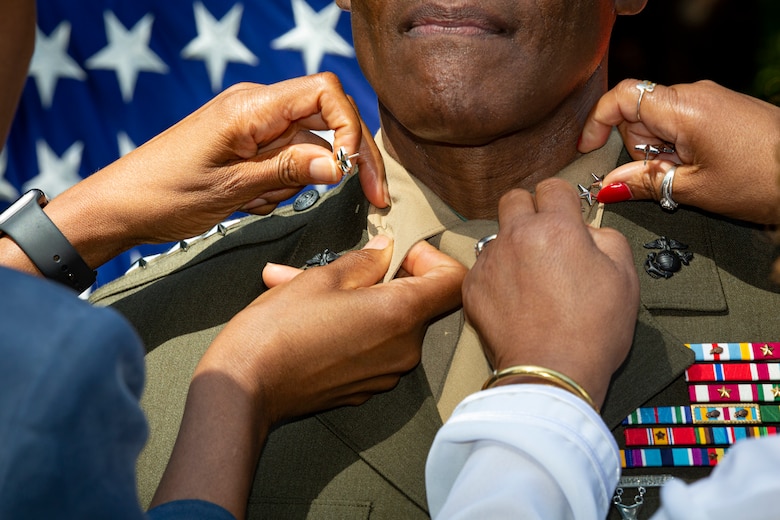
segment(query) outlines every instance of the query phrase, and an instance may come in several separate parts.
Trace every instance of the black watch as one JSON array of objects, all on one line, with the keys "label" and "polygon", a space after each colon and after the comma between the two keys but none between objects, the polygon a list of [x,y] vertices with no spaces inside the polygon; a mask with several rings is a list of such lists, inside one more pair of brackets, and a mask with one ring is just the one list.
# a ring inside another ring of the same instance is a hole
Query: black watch
[{"label": "black watch", "polygon": [[52,279],[70,287],[81,293],[90,287],[96,281],[96,272],[89,268],[79,254],[42,209],[49,202],[46,196],[41,190],[33,189],[24,194],[0,215],[0,233],[5,233],[20,247],[46,278]]}]

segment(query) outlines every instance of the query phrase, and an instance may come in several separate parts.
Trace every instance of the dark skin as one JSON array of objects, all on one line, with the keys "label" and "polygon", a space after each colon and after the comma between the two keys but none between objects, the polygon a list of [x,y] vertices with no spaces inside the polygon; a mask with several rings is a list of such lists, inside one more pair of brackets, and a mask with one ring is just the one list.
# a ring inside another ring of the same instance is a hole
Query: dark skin
[{"label": "dark skin", "polygon": [[[292,282],[264,293],[225,326],[196,368],[189,391],[179,436],[152,505],[180,499],[208,499],[243,519],[254,472],[266,436],[274,423],[312,412],[365,402],[372,394],[392,389],[401,377],[419,362],[421,342],[428,320],[460,304],[460,289],[466,268],[423,241],[409,251],[402,268],[409,275],[386,284],[376,284],[386,272],[392,253],[391,239],[379,235],[362,250],[350,252],[332,264],[308,271]],[[309,183],[333,184],[343,177],[328,146],[308,131],[333,129],[335,146],[359,152],[360,178],[367,199],[380,208],[389,200],[379,153],[353,103],[334,74],[323,73],[269,85],[235,84],[172,127],[55,198],[44,211],[92,268],[135,244],[172,241],[202,233],[238,209],[264,215]],[[5,18],[0,19],[0,76],[4,81],[0,86],[0,134],[3,138],[22,86],[35,35],[35,3],[30,0],[3,3]],[[11,237],[0,236],[0,267],[41,275]],[[290,335],[290,330],[300,330],[301,317],[305,317],[307,334]]]},{"label": "dark skin", "polygon": [[357,56],[363,72],[378,94],[380,118],[388,152],[460,214],[468,218],[496,218],[498,197],[515,187],[530,189],[542,179],[552,176],[577,157],[577,139],[589,111],[607,87],[606,57],[611,29],[618,14],[634,14],[642,10],[647,0],[585,0],[572,10],[571,2],[544,0],[531,7],[525,3],[507,0],[480,1],[465,0],[445,5],[434,2],[363,0],[339,0],[340,7],[351,11]]},{"label": "dark skin", "polygon": [[[500,232],[479,257],[463,283],[463,299],[466,315],[479,334],[491,365],[499,370],[516,365],[537,365],[562,372],[581,385],[591,396],[596,407],[603,405],[611,376],[624,360],[631,345],[639,300],[639,283],[628,242],[618,231],[608,228],[596,229],[583,225],[577,194],[564,180],[549,179],[537,185],[535,196],[524,190],[513,190],[502,197],[499,206]],[[586,296],[600,302],[598,312],[607,319],[561,319],[560,316],[581,317],[580,304]],[[498,385],[518,383],[521,379],[509,377],[500,381]]]},{"label": "dark skin", "polygon": [[0,32],[3,36],[3,41],[14,43],[10,45],[0,45],[0,68],[4,73],[0,86],[0,148],[1,150],[8,134],[18,101],[27,78],[26,74],[33,52],[35,40],[35,28],[36,10],[35,2],[28,0],[7,0],[2,4],[3,15],[0,19]]},{"label": "dark skin", "polygon": [[[780,108],[760,100],[725,88],[710,81],[665,86],[658,84],[642,105],[642,121],[636,119],[636,80],[628,79],[621,82],[603,97],[595,107],[583,131],[580,149],[585,152],[595,149],[605,142],[613,126],[618,126],[635,161],[622,165],[604,178],[604,187],[611,190],[616,182],[628,187],[627,193],[633,200],[648,199],[659,200],[663,178],[671,166],[678,164],[673,185],[674,199],[678,202],[746,221],[776,225],[780,220],[777,202],[780,198],[780,186],[777,179],[780,162]],[[661,155],[644,162],[644,153],[633,149],[637,143],[675,142],[675,155]]]}]

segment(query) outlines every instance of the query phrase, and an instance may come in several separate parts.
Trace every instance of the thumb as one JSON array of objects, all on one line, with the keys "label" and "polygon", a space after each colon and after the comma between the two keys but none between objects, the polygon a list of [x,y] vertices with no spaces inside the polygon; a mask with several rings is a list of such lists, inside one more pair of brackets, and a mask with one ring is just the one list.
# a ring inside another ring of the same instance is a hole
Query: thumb
[{"label": "thumb", "polygon": [[262,274],[263,281],[268,288],[272,288],[278,285],[288,282],[305,271],[291,266],[272,263],[268,262],[263,269]]},{"label": "thumb", "polygon": [[[349,251],[329,265],[316,268],[318,272],[327,272],[331,278],[335,278],[334,285],[341,283],[353,288],[371,285],[375,284],[385,273],[389,264],[392,252],[392,240],[384,235],[378,235],[365,244],[361,251]],[[286,283],[302,274],[305,270],[281,264],[269,263],[264,267],[262,274],[264,283],[270,288]]]},{"label": "thumb", "polygon": [[254,165],[251,177],[251,181],[255,192],[261,193],[282,188],[297,188],[311,184],[334,184],[340,181],[343,174],[338,167],[331,151],[316,144],[306,143],[298,143],[265,151],[249,159]]}]

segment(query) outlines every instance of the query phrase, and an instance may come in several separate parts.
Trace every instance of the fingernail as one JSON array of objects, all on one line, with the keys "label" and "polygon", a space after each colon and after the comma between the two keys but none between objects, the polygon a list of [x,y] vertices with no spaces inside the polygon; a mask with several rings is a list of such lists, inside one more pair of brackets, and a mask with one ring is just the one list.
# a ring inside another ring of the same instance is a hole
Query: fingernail
[{"label": "fingernail", "polygon": [[240,209],[242,211],[249,211],[259,207],[264,206],[268,204],[267,200],[263,198],[257,198],[243,205]]},{"label": "fingernail", "polygon": [[384,235],[378,235],[370,239],[362,249],[371,249],[380,250],[384,249],[390,245],[390,238]]},{"label": "fingernail", "polygon": [[339,178],[336,165],[330,157],[319,157],[311,161],[309,167],[309,174],[312,180],[330,184],[337,182]]},{"label": "fingernail", "polygon": [[631,200],[633,197],[629,187],[627,184],[620,182],[618,183],[614,183],[603,187],[597,194],[597,199],[599,203],[616,203]]}]

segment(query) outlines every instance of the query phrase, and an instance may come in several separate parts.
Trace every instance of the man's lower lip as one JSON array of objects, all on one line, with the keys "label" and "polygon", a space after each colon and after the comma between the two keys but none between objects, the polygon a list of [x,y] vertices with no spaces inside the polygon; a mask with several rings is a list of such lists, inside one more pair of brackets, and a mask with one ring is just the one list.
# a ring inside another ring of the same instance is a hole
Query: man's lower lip
[{"label": "man's lower lip", "polygon": [[473,26],[448,26],[428,24],[429,25],[422,25],[411,28],[407,33],[411,36],[462,36],[466,37],[475,36],[486,36],[495,35],[496,33],[481,27]]}]

